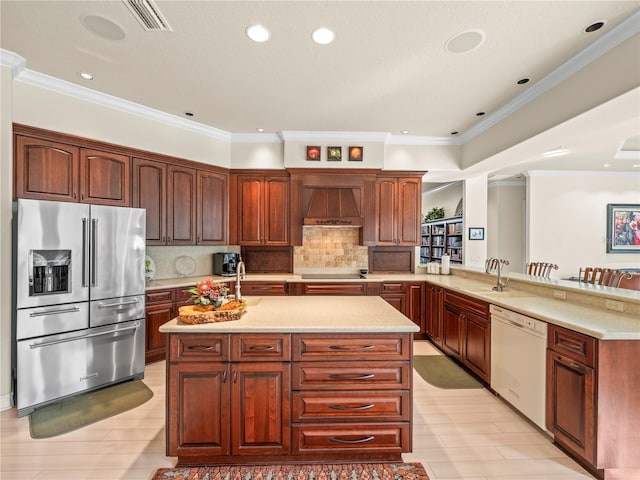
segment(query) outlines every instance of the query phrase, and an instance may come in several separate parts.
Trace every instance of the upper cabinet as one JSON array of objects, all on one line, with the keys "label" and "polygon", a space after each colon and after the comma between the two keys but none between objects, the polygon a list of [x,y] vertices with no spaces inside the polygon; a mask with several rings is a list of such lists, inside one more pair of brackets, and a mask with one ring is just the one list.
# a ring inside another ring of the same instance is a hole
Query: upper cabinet
[{"label": "upper cabinet", "polygon": [[421,197],[421,180],[420,176],[410,177],[383,174],[378,176],[376,198],[376,215],[375,224],[377,246],[415,246],[420,244]]},{"label": "upper cabinet", "polygon": [[130,179],[131,157],[101,150],[80,148],[80,201],[84,203],[118,206],[130,206]]},{"label": "upper cabinet", "polygon": [[196,243],[199,245],[225,245],[227,242],[227,200],[228,196],[227,175],[208,171],[198,170],[197,175],[196,208]]},{"label": "upper cabinet", "polygon": [[231,211],[235,213],[230,219],[229,243],[247,246],[289,246],[289,177],[287,173],[279,174],[237,174],[232,182],[231,197]]},{"label": "upper cabinet", "polygon": [[132,170],[132,207],[146,208],[146,245],[166,245],[166,214],[167,166],[163,163],[144,159],[134,158]]},{"label": "upper cabinet", "polygon": [[75,202],[79,201],[78,182],[80,156],[78,147],[56,142],[19,135],[15,135],[15,165],[14,174],[15,196],[19,198],[26,198]]},{"label": "upper cabinet", "polygon": [[119,206],[130,206],[130,176],[131,160],[129,156],[102,150],[83,148],[73,145],[41,138],[16,134],[15,139],[15,154],[14,191],[16,197],[46,200],[78,202]]},{"label": "upper cabinet", "polygon": [[167,169],[167,244],[172,245],[192,245],[196,243],[196,170],[191,168],[184,167],[177,165],[169,165]]}]

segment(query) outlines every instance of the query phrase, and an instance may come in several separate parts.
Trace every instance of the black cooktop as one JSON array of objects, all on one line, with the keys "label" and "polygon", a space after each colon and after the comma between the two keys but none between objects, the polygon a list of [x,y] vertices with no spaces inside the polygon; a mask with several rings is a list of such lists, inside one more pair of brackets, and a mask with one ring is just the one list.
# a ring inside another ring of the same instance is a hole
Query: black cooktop
[{"label": "black cooktop", "polygon": [[302,274],[301,277],[303,279],[328,279],[332,280],[353,279],[366,278],[365,276],[358,273],[336,274],[328,273],[326,274]]}]

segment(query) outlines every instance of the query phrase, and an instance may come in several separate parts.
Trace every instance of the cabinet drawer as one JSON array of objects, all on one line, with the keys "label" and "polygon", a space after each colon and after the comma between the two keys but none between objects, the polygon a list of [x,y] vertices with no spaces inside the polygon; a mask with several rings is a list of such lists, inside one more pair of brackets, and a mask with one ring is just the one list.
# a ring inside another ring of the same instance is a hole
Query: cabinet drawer
[{"label": "cabinet drawer", "polygon": [[401,292],[405,293],[405,289],[406,285],[404,283],[400,282],[384,282],[382,285],[382,293]]},{"label": "cabinet drawer", "polygon": [[284,334],[261,334],[257,335],[243,334],[231,336],[231,357],[232,361],[289,361],[291,356],[291,341],[290,335]]},{"label": "cabinet drawer", "polygon": [[411,370],[408,362],[357,362],[340,364],[335,362],[327,363],[294,363],[293,370],[292,390],[370,390],[409,389]]},{"label": "cabinet drawer", "polygon": [[550,324],[548,328],[548,347],[554,351],[579,361],[590,367],[594,367],[594,362],[596,343],[596,339],[592,337],[570,330]]},{"label": "cabinet drawer", "polygon": [[489,304],[485,302],[465,296],[455,292],[445,289],[444,302],[451,304],[456,307],[475,313],[487,319],[489,318]]},{"label": "cabinet drawer", "polygon": [[158,290],[146,291],[145,296],[145,300],[146,304],[172,302],[175,300],[174,293],[174,289],[168,289],[164,290]]},{"label": "cabinet drawer", "polygon": [[258,295],[256,296],[265,295],[288,295],[288,290],[286,282],[252,282],[246,281],[241,283],[241,293],[245,296]]},{"label": "cabinet drawer", "polygon": [[329,424],[315,425],[299,425],[293,427],[293,454],[302,454],[325,453],[332,451],[338,451],[343,452],[353,450],[360,454],[365,452],[374,453],[408,452],[410,448],[410,429],[408,423],[390,423],[388,424],[365,424],[333,425]]},{"label": "cabinet drawer", "polygon": [[331,283],[327,284],[319,283],[305,283],[297,285],[297,293],[300,295],[366,295],[366,283],[354,283],[346,282],[344,283]]},{"label": "cabinet drawer", "polygon": [[228,361],[229,357],[229,335],[197,334],[174,334],[170,336],[170,362],[213,362]]},{"label": "cabinet drawer", "polygon": [[183,302],[192,298],[192,296],[189,292],[190,289],[195,288],[195,286],[190,286],[186,287],[179,287],[175,289],[175,300],[178,302]]},{"label": "cabinet drawer", "polygon": [[410,420],[410,399],[409,392],[405,391],[373,392],[343,392],[337,393],[312,391],[310,392],[294,392],[292,399],[292,422],[336,422],[389,421],[394,422]]},{"label": "cabinet drawer", "polygon": [[293,360],[304,361],[371,360],[409,360],[411,353],[411,334],[401,334],[391,335],[385,334],[377,335],[373,334],[367,335],[355,334],[333,335],[329,334],[323,335],[293,334]]}]

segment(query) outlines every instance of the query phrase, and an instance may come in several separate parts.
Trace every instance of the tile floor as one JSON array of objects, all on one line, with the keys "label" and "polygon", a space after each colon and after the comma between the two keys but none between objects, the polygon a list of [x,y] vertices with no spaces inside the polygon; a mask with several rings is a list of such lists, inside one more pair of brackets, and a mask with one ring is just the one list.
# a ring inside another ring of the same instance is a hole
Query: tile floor
[{"label": "tile floor", "polygon": [[[432,480],[590,480],[594,479],[552,444],[550,438],[511,410],[508,406],[484,389],[444,390],[431,386],[415,373],[414,378],[414,452],[404,455],[405,461],[422,462]],[[0,480],[148,480],[156,468],[173,466],[175,459],[164,455],[164,396],[165,366],[163,361],[147,366],[145,382],[154,392],[154,398],[138,408],[68,434],[46,440],[35,440],[30,438],[28,417],[17,418],[13,409],[0,412]],[[414,350],[415,355],[439,354],[429,343],[417,341]]]}]

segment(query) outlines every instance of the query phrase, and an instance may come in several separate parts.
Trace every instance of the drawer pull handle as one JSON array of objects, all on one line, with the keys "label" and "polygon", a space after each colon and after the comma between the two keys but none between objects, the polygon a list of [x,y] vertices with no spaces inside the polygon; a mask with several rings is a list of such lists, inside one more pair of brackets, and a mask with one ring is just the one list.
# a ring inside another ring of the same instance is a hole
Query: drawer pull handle
[{"label": "drawer pull handle", "polygon": [[350,440],[346,439],[342,439],[335,437],[330,437],[329,440],[333,442],[349,444],[353,444],[364,443],[369,442],[375,439],[375,436],[370,436],[359,439]]},{"label": "drawer pull handle", "polygon": [[329,408],[337,410],[348,411],[358,411],[367,410],[373,408],[374,408],[375,404],[367,404],[369,405],[364,405],[352,407],[340,405],[330,405]]},{"label": "drawer pull handle", "polygon": [[213,346],[199,345],[189,345],[191,346],[187,346],[187,350],[196,351],[213,351],[214,347]]},{"label": "drawer pull handle", "polygon": [[364,380],[374,378],[374,374],[351,375],[332,374],[328,376],[330,379],[339,380]]},{"label": "drawer pull handle", "polygon": [[252,346],[248,347],[248,350],[253,351],[271,351],[275,350],[275,347],[273,346]]},{"label": "drawer pull handle", "polygon": [[375,345],[357,346],[348,346],[336,345],[332,345],[329,347],[331,350],[346,351],[360,351],[371,350],[375,349]]}]

